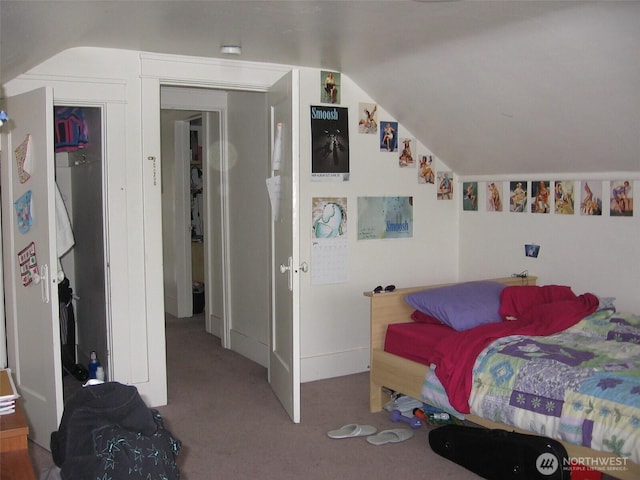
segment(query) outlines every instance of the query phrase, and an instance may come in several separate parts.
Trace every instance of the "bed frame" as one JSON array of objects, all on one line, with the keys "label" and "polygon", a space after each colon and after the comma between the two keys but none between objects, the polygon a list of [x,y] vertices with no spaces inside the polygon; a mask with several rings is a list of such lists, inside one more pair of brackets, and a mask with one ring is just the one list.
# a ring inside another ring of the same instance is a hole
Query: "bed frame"
[{"label": "bed frame", "polygon": [[[414,308],[404,301],[405,295],[417,291],[445,286],[450,284],[435,285],[405,288],[383,293],[364,292],[364,295],[370,298],[370,325],[371,329],[370,364],[370,409],[371,413],[381,411],[385,403],[389,401],[391,392],[398,392],[416,399],[422,399],[421,389],[429,367],[383,351],[387,325],[393,323],[411,322],[410,316]],[[589,448],[562,442],[566,449],[570,458],[618,458],[615,454],[596,451]],[[601,463],[605,474],[625,480],[640,480],[640,465],[626,461],[626,470],[606,470],[606,463]],[[501,423],[494,422],[475,415],[466,414],[465,418],[472,423],[491,429],[497,428],[529,434],[530,432]],[[535,285],[537,280],[535,276],[519,277],[518,276],[492,279],[506,285]]]}]

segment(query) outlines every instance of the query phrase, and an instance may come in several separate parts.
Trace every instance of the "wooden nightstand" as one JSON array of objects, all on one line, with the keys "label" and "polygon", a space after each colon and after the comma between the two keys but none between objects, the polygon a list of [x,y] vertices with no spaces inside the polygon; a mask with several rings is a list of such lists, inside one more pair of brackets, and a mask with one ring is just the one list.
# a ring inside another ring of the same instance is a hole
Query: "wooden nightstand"
[{"label": "wooden nightstand", "polygon": [[16,410],[14,413],[0,416],[0,475],[3,480],[35,480],[35,475],[30,457],[29,456],[27,439],[28,431],[28,425],[19,400],[16,400]]}]

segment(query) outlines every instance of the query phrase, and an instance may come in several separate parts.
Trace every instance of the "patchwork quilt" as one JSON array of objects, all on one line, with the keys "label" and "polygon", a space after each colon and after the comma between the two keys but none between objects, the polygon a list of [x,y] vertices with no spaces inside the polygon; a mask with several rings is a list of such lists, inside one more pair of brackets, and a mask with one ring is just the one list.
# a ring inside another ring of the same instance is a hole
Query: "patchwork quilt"
[{"label": "patchwork quilt", "polygon": [[[640,464],[640,316],[615,312],[611,310],[599,310],[581,320],[566,330],[547,336],[512,335],[495,340],[478,355],[473,367],[471,391],[468,402],[470,412],[481,417],[518,427],[542,435],[589,447],[596,450],[612,452]],[[424,400],[449,411],[457,412],[446,401],[447,395],[434,372],[430,370],[423,387]]]}]

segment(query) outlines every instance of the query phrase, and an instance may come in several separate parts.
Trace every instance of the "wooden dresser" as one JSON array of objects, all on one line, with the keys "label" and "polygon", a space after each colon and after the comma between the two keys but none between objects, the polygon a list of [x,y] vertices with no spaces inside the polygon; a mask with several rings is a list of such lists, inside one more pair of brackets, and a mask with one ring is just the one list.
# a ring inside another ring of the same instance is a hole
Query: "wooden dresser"
[{"label": "wooden dresser", "polygon": [[36,479],[31,460],[29,455],[27,438],[28,432],[28,425],[19,400],[16,400],[16,412],[6,415],[0,415],[0,477],[3,480],[34,480]]}]

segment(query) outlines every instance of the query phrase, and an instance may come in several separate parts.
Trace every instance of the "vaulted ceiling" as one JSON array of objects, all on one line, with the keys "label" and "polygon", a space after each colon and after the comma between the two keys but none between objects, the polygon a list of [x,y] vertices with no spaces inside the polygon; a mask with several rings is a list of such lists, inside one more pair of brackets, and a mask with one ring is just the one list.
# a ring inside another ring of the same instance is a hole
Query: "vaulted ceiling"
[{"label": "vaulted ceiling", "polygon": [[0,72],[2,84],[61,51],[78,45],[224,58],[218,49],[224,44],[242,45],[242,60],[299,65],[339,71],[351,78],[459,175],[480,175],[591,172],[640,172],[640,1],[465,1],[461,0],[225,1],[152,0],[124,1],[46,1],[0,0]]}]

